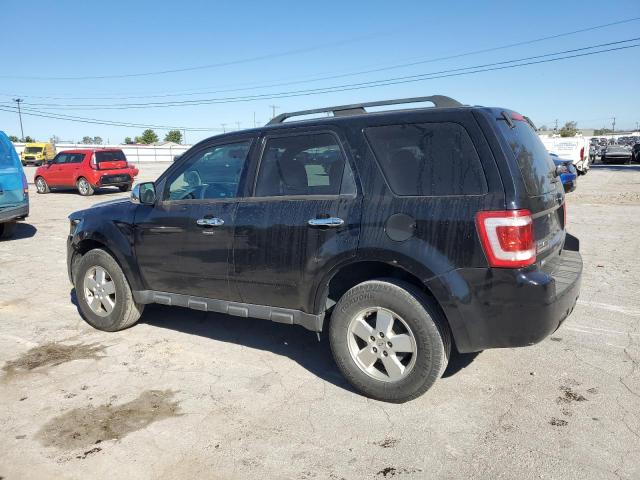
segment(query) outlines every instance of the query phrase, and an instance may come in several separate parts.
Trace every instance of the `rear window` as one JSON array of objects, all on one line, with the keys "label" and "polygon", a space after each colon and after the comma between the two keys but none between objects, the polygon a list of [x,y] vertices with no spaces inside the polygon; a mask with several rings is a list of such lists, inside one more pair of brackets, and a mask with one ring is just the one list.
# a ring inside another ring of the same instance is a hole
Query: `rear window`
[{"label": "rear window", "polygon": [[95,152],[96,163],[106,162],[121,161],[126,161],[126,157],[124,153],[120,150],[114,151],[101,151]]},{"label": "rear window", "polygon": [[499,118],[497,122],[499,129],[504,136],[516,159],[529,195],[537,195],[547,193],[554,189],[555,165],[534,129],[525,121],[512,121],[512,128],[503,119]]},{"label": "rear window", "polygon": [[480,160],[470,137],[464,127],[456,123],[444,122],[439,123],[405,124],[366,128],[365,133],[390,187],[394,193],[400,196],[431,196],[478,195],[487,193],[486,181]]}]

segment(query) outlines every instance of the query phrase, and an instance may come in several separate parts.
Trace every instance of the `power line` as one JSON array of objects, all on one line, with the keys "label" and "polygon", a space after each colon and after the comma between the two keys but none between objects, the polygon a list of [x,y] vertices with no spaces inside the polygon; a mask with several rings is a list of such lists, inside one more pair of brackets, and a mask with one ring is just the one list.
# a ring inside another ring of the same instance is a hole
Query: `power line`
[{"label": "power line", "polygon": [[360,41],[380,35],[380,32],[367,35],[318,45],[275,53],[240,59],[216,63],[164,70],[123,74],[115,74],[88,76],[75,76],[59,77],[0,75],[0,78],[10,79],[33,80],[62,80],[66,81],[77,80],[91,80],[142,77],[209,69],[229,66],[294,55],[306,53],[326,48],[339,46]]},{"label": "power line", "polygon": [[[164,130],[172,130],[176,129],[186,131],[202,132],[207,131],[220,131],[220,128],[197,128],[173,126],[148,124],[140,124],[97,119],[57,114],[49,112],[44,112],[32,109],[23,109],[23,115],[61,120],[70,121],[78,123],[96,124],[101,125],[137,128],[154,128]],[[11,106],[0,106],[0,111],[16,113],[17,109]]]},{"label": "power line", "polygon": [[[424,74],[401,80],[392,79],[380,81],[374,85],[367,85],[359,84],[353,87],[338,89],[288,94],[287,97],[302,96],[324,93],[330,93],[338,91],[356,90],[378,86],[382,86],[429,80],[438,78],[453,77],[491,71],[496,71],[575,58],[638,47],[640,44],[626,45],[597,51],[571,55],[522,63],[526,58],[509,62],[521,62],[513,65],[504,65],[487,68],[467,67],[476,70],[464,72],[456,72],[435,76],[425,77],[432,74]],[[24,114],[34,116],[85,123],[142,128],[179,129],[194,131],[210,131],[221,130],[214,128],[189,128],[169,126],[134,124],[67,115],[41,111],[29,108],[24,108]],[[16,107],[0,105],[0,111],[16,113]],[[233,100],[235,102],[252,100],[252,97],[247,99]],[[537,58],[556,54],[558,53],[532,57],[528,58]],[[272,98],[284,98],[285,95],[269,97]],[[232,103],[231,100],[217,103]],[[498,64],[503,64],[508,62],[498,62]]]},{"label": "power line", "polygon": [[[640,16],[631,18],[571,31],[508,44],[441,57],[425,59],[383,67],[347,73],[338,74],[303,80],[298,80],[228,89],[188,91],[169,93],[138,95],[92,97],[47,96],[20,95],[24,97],[46,99],[92,100],[160,98],[206,94],[212,94],[251,90],[265,88],[271,88],[347,77],[373,73],[423,64],[464,57],[506,49],[518,46],[522,46],[586,32],[640,20]],[[32,78],[30,77],[10,77],[14,78]],[[7,94],[2,94],[6,96],[16,96]],[[42,79],[49,79],[47,76]],[[10,78],[5,76],[0,78]]]},{"label": "power line", "polygon": [[[427,73],[376,80],[371,81],[301,90],[287,91],[275,93],[232,97],[225,97],[164,102],[129,103],[115,104],[71,104],[49,103],[30,103],[29,105],[45,109],[66,109],[70,110],[99,109],[133,109],[218,104],[244,102],[258,100],[285,98],[357,90],[382,86],[410,83],[418,81],[452,77],[484,72],[500,70],[587,56],[636,47],[640,44],[621,46],[590,52],[575,54],[577,52],[637,41],[640,37],[636,37],[631,39],[623,40],[545,54],[504,61]],[[575,53],[572,55],[564,54]]]}]

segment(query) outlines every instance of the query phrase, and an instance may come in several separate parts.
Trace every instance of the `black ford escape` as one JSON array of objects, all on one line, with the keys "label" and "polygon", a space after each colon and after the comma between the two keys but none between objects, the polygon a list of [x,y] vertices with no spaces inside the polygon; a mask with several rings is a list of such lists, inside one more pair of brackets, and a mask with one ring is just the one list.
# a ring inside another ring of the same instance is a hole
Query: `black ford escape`
[{"label": "black ford escape", "polygon": [[[553,163],[528,119],[507,109],[464,106],[448,97],[435,96],[319,109],[280,115],[263,128],[216,136],[196,144],[154,182],[138,184],[130,199],[109,202],[72,214],[68,248],[68,267],[83,318],[95,328],[114,332],[137,322],[146,303],[158,303],[300,325],[315,332],[327,330],[336,363],[351,383],[368,396],[397,403],[423,394],[443,374],[453,345],[461,352],[536,344],[554,331],[571,312],[579,293],[582,263],[575,238],[565,233],[566,213],[563,188]],[[364,107],[430,101],[435,107],[368,113]],[[287,118],[328,112],[334,116],[285,122]]]}]

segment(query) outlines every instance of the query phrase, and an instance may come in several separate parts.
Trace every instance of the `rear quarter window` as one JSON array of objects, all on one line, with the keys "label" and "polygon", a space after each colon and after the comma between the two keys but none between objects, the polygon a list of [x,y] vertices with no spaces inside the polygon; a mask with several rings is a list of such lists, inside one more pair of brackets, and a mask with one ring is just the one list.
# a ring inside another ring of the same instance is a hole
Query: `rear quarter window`
[{"label": "rear quarter window", "polygon": [[555,165],[549,153],[532,127],[525,121],[513,121],[511,127],[503,118],[497,118],[497,125],[515,157],[528,194],[534,196],[550,192],[554,189]]},{"label": "rear quarter window", "polygon": [[479,157],[471,139],[465,129],[460,124],[448,122],[436,123],[406,124],[365,128],[365,134],[386,179],[392,191],[398,196],[444,196],[481,195],[487,193],[487,184]]}]

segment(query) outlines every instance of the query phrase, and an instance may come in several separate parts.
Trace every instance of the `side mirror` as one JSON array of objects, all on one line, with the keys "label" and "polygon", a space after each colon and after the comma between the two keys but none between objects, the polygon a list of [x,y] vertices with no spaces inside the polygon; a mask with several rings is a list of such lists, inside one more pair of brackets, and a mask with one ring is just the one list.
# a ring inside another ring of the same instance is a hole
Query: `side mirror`
[{"label": "side mirror", "polygon": [[146,182],[135,185],[131,193],[131,202],[133,203],[147,205],[152,205],[155,203],[156,197],[155,185],[154,182]]}]

